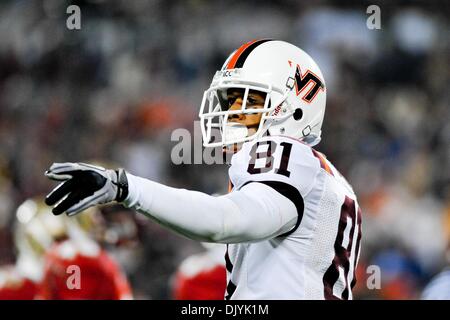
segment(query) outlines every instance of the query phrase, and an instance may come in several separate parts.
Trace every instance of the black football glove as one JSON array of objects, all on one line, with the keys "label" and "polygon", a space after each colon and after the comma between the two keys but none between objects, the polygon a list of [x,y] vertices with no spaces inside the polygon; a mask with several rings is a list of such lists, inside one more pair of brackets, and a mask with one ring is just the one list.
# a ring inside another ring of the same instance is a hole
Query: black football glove
[{"label": "black football glove", "polygon": [[92,206],[99,204],[103,204],[114,201],[121,202],[126,199],[128,192],[128,186],[126,174],[124,169],[110,170],[94,165],[82,163],[53,163],[51,167],[44,173],[48,178],[58,181],[63,181],[46,196],[45,203],[50,206],[55,205],[52,212],[56,215],[66,212],[69,216],[74,215]]}]

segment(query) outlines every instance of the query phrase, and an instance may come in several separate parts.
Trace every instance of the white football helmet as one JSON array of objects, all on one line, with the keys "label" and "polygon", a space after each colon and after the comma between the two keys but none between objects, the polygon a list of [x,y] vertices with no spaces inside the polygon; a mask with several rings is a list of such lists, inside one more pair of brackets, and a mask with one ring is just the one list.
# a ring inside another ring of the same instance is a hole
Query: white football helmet
[{"label": "white football helmet", "polygon": [[[227,146],[252,140],[267,135],[284,135],[302,140],[312,147],[321,141],[321,128],[325,111],[326,97],[326,90],[324,78],[319,68],[312,58],[302,50],[292,44],[282,41],[265,39],[248,42],[232,53],[225,62],[221,70],[217,71],[209,88],[204,93],[199,114],[204,146],[208,147]],[[254,114],[261,113],[262,115],[257,132],[249,136],[247,126],[234,122],[229,122],[229,116],[235,114]],[[231,88],[245,89],[241,110],[228,110],[227,91]],[[253,90],[266,93],[264,108],[246,108],[248,93]]]}]

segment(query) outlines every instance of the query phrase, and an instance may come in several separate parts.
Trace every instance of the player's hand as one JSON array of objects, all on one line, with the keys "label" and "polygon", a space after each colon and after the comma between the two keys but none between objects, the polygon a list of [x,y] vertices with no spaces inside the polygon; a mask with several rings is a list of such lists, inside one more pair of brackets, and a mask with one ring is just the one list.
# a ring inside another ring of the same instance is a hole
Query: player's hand
[{"label": "player's hand", "polygon": [[56,205],[51,211],[56,215],[66,212],[69,216],[74,215],[92,206],[99,204],[104,204],[115,200],[119,202],[124,201],[128,194],[128,185],[126,175],[124,169],[110,170],[94,165],[82,163],[53,163],[51,167],[44,173],[49,179],[63,182],[56,187],[46,196],[45,203],[50,206]]}]

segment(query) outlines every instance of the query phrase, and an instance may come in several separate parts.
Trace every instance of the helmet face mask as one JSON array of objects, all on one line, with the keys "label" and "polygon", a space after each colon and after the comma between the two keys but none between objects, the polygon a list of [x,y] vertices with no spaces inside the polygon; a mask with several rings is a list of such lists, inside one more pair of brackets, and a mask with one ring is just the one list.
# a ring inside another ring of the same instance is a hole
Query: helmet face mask
[{"label": "helmet face mask", "polygon": [[[282,93],[280,89],[275,89],[270,85],[256,82],[234,77],[232,78],[220,78],[212,83],[209,89],[205,91],[201,107],[200,114],[201,126],[204,144],[206,146],[211,147],[231,145],[237,143],[241,143],[262,136],[265,132],[263,125],[268,116],[275,108],[271,100],[273,91],[277,91],[281,95]],[[232,116],[238,114],[250,115],[261,114],[261,119],[255,133],[250,135],[244,134],[246,130],[239,123],[231,121]],[[241,89],[243,92],[242,104],[239,110],[229,110],[227,94],[228,89]],[[264,95],[264,102],[261,107],[252,107],[248,102],[248,97],[251,92],[256,92]],[[214,140],[218,138],[219,142]]]},{"label": "helmet face mask", "polygon": [[[258,40],[244,45],[230,55],[221,70],[217,71],[210,86],[204,93],[199,114],[204,147],[229,146],[259,138],[265,135],[286,135],[303,140],[306,144],[315,145],[320,141],[320,129],[322,124],[325,107],[325,87],[321,72],[313,60],[302,50],[288,43],[281,41]],[[243,115],[262,114],[256,132],[250,132],[244,123],[229,121],[232,116],[238,114]],[[240,109],[230,110],[226,93],[230,89],[239,89],[243,91],[242,105]],[[247,96],[252,92],[259,92],[266,96],[262,106],[254,107],[248,107]],[[241,56],[245,56],[245,61],[240,63]]]}]

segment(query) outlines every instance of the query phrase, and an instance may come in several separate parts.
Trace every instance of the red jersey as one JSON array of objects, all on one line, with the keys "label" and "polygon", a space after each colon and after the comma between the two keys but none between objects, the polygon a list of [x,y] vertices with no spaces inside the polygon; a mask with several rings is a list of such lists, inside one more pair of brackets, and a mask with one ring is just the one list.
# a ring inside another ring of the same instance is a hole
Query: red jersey
[{"label": "red jersey", "polygon": [[79,250],[68,240],[53,247],[46,255],[43,280],[39,290],[39,299],[45,299],[68,300],[80,299],[99,300],[108,300],[131,299],[132,295],[129,284],[124,274],[119,266],[110,256],[107,252],[93,243],[88,245],[92,247],[87,250]]},{"label": "red jersey", "polygon": [[223,252],[220,250],[212,250],[189,257],[181,264],[175,276],[173,295],[174,299],[181,300],[223,300],[226,288],[226,270],[223,261]]},{"label": "red jersey", "polygon": [[15,266],[7,266],[0,269],[0,300],[32,300],[35,298],[38,288],[38,284],[34,281],[28,278],[21,275],[17,270]]}]

